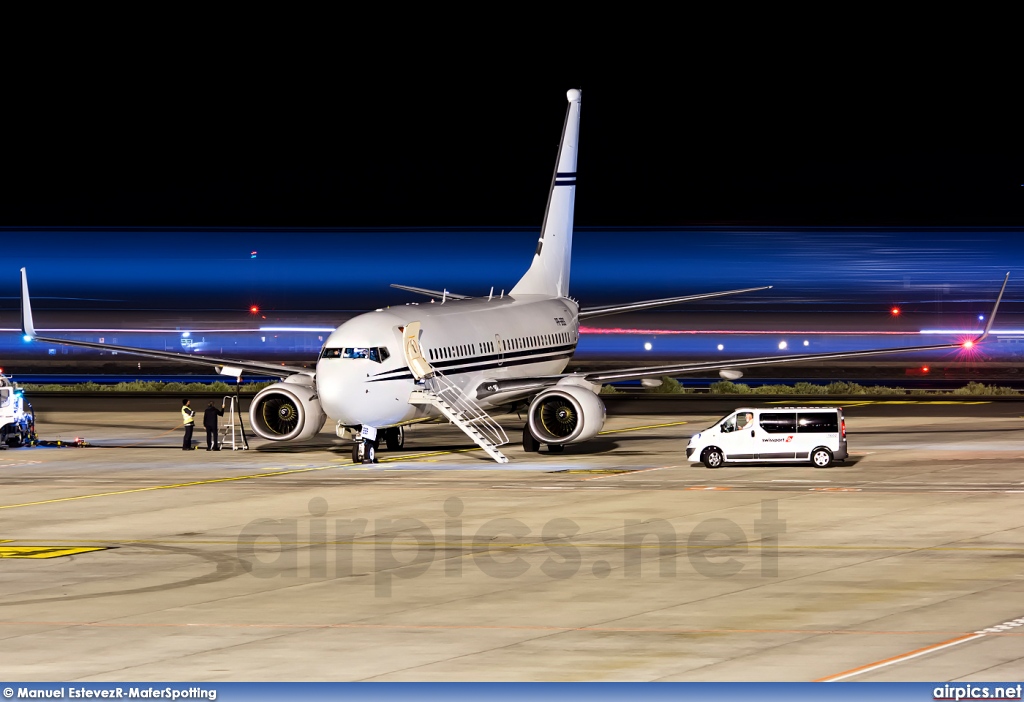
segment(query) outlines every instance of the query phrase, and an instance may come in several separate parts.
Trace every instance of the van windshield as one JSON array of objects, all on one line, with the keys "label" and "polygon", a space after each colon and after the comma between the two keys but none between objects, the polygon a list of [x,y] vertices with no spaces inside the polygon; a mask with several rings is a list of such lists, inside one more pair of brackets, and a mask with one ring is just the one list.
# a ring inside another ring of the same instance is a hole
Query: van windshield
[{"label": "van windshield", "polygon": [[735,430],[736,420],[736,416],[734,412],[726,415],[712,425],[709,429],[719,426],[722,432],[731,432]]}]

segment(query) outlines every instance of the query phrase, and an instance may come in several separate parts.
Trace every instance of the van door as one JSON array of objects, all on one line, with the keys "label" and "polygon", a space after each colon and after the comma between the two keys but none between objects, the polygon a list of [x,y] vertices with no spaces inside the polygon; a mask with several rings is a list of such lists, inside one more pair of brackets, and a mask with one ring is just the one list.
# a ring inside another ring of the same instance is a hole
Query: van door
[{"label": "van door", "polygon": [[761,411],[755,419],[756,426],[753,431],[757,445],[757,458],[765,460],[773,460],[794,459],[797,453],[796,438],[796,412]]},{"label": "van door", "polygon": [[819,446],[826,446],[832,451],[837,460],[844,460],[847,455],[846,440],[841,413],[836,409],[815,411],[809,410],[798,413],[797,422],[797,427],[799,442],[797,458],[806,458],[813,449]]},{"label": "van door", "polygon": [[743,412],[735,414],[731,415],[720,423],[719,428],[720,435],[717,439],[717,443],[724,453],[725,460],[731,461],[736,460],[751,460],[756,458],[756,447],[749,427],[737,425],[743,423]]}]

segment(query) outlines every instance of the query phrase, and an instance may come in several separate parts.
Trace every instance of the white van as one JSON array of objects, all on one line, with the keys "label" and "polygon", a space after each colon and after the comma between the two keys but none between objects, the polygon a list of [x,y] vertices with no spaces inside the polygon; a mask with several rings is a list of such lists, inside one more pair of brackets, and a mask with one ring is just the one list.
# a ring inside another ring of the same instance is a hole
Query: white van
[{"label": "white van", "polygon": [[778,463],[809,462],[819,468],[827,468],[835,461],[843,462],[848,456],[846,430],[842,407],[774,407],[770,408],[740,408],[723,418],[707,429],[692,436],[686,449],[686,458],[694,462],[700,461],[708,468],[717,468],[727,462],[756,463]]}]

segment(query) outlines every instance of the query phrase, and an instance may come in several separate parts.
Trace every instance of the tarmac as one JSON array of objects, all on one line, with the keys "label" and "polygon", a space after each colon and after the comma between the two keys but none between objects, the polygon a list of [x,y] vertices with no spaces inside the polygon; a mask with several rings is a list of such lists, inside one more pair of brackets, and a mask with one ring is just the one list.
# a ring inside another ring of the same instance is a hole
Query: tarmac
[{"label": "tarmac", "polygon": [[506,467],[493,463],[452,425],[415,425],[402,452],[381,451],[379,465],[352,465],[349,444],[333,437],[330,425],[308,446],[285,446],[252,439],[249,450],[182,451],[177,411],[39,411],[38,432],[48,441],[85,438],[90,446],[18,448],[0,452],[0,678],[25,681],[826,681],[1022,681],[1024,664],[1024,403],[974,399],[975,404],[935,404],[935,400],[853,404],[846,409],[851,461],[825,470],[799,465],[728,466],[715,471],[685,461],[686,438],[723,414],[709,404],[666,415],[614,415],[599,438],[556,454],[525,454],[518,443],[523,421],[514,414],[499,417],[512,439]]}]

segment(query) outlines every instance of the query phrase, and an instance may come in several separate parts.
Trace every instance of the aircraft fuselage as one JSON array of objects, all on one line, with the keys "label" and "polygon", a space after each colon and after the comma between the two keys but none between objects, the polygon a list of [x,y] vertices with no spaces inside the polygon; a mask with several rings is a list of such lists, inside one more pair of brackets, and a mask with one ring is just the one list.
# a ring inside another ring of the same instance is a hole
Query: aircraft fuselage
[{"label": "aircraft fuselage", "polygon": [[[570,299],[533,296],[484,298],[413,303],[362,314],[340,325],[326,340],[316,367],[317,390],[323,410],[341,426],[369,425],[385,427],[439,415],[433,407],[409,404],[410,393],[418,387],[403,354],[402,331],[406,325],[418,321],[422,327],[420,345],[429,364],[471,397],[477,398],[477,389],[487,382],[561,374],[572,356],[578,341],[578,305]],[[483,408],[503,405],[516,398],[515,392],[501,392],[476,399]]]}]

